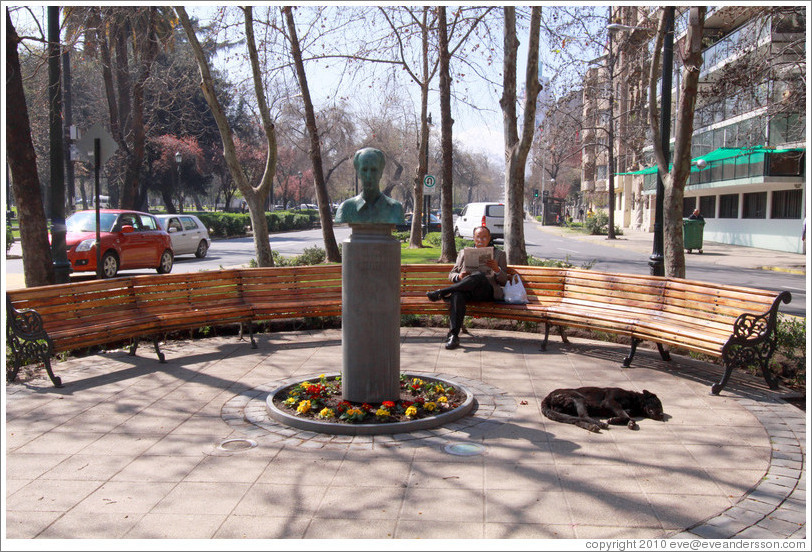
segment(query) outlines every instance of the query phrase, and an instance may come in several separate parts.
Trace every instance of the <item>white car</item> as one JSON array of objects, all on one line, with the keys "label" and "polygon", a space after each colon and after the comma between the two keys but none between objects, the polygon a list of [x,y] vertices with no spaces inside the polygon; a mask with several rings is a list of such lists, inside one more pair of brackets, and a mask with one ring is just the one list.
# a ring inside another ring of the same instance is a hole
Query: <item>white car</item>
[{"label": "white car", "polygon": [[211,245],[211,240],[207,229],[200,219],[193,215],[183,214],[164,214],[155,216],[162,228],[169,233],[175,256],[189,254],[193,254],[198,258],[205,258]]},{"label": "white car", "polygon": [[479,202],[477,203],[470,203],[466,205],[457,217],[454,224],[454,231],[455,235],[467,238],[472,239],[474,229],[481,226],[485,226],[489,229],[492,239],[504,239],[504,223],[505,207],[503,203],[489,202]]}]

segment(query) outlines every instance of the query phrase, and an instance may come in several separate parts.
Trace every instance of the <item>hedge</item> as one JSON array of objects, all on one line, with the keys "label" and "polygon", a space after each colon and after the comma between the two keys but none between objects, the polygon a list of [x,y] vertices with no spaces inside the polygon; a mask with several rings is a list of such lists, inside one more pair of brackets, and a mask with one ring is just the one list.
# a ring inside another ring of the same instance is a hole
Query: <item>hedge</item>
[{"label": "hedge", "polygon": [[[197,217],[208,227],[211,238],[222,238],[240,236],[244,236],[250,228],[251,222],[249,213],[204,212],[191,212]],[[302,230],[315,227],[320,223],[318,211],[314,210],[296,211],[298,212],[282,211],[265,212],[269,232],[280,232],[294,230]]]}]

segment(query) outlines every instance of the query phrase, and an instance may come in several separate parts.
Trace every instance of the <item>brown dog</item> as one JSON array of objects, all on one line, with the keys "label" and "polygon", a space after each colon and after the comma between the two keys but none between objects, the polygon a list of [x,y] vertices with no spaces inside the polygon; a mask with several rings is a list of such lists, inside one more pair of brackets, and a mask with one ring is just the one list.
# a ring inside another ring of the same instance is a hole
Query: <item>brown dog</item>
[{"label": "brown dog", "polygon": [[[663,421],[663,405],[656,395],[645,390],[641,393],[615,388],[582,387],[575,389],[556,389],[546,396],[541,405],[542,413],[547,417],[555,421],[573,424],[593,432],[600,432],[600,429],[608,429],[608,424],[618,425],[625,424],[631,429],[638,429],[637,423],[631,418],[640,416]],[[596,417],[609,418],[606,423]]]}]

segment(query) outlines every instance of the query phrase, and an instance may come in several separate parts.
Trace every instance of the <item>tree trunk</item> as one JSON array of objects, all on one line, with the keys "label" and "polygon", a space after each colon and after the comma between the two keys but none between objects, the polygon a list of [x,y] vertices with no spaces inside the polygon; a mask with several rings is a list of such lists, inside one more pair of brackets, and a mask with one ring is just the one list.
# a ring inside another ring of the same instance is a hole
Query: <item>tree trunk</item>
[{"label": "tree trunk", "polygon": [[685,278],[685,268],[684,245],[682,233],[682,211],[685,185],[690,172],[693,122],[697,93],[700,67],[702,62],[701,45],[706,7],[695,7],[690,10],[689,23],[685,40],[683,59],[684,68],[682,72],[675,136],[674,156],[672,171],[669,172],[659,130],[659,117],[670,116],[670,106],[666,106],[658,116],[656,108],[656,87],[659,77],[660,56],[665,32],[665,13],[664,11],[658,29],[658,35],[649,77],[649,121],[654,140],[654,151],[659,172],[662,176],[665,193],[663,199],[663,235],[665,276]]},{"label": "tree trunk", "polygon": [[423,179],[428,173],[428,148],[429,138],[428,133],[427,112],[429,85],[428,32],[428,13],[429,7],[423,6],[422,34],[422,45],[423,79],[421,83],[421,127],[417,174],[414,181],[414,188],[413,192],[414,204],[409,248],[422,248],[423,190]]},{"label": "tree trunk", "polygon": [[452,128],[454,122],[451,112],[451,96],[450,57],[445,6],[438,6],[439,48],[439,86],[441,109],[441,136],[443,167],[441,198],[441,225],[442,233],[440,262],[455,262],[457,255],[453,229],[453,218],[452,214],[453,202],[453,151]]},{"label": "tree trunk", "polygon": [[309,153],[314,172],[314,183],[326,253],[326,261],[331,262],[340,262],[341,258],[333,229],[332,212],[323,171],[321,151],[315,114],[310,94],[299,42],[291,7],[282,7],[290,34],[291,50],[305,108],[306,125],[310,139],[310,146]]},{"label": "tree trunk", "polygon": [[42,286],[54,283],[54,273],[45,215],[36,165],[36,156],[31,136],[31,130],[22,82],[17,46],[20,41],[7,10],[6,63],[7,87],[6,136],[7,159],[11,174],[12,188],[17,204],[21,243],[23,254],[23,264],[26,287]]},{"label": "tree trunk", "polygon": [[224,148],[223,155],[231,175],[244,197],[250,212],[258,265],[262,267],[273,266],[273,260],[264,208],[276,169],[277,151],[275,128],[271,121],[262,83],[253,31],[252,9],[248,7],[244,8],[245,18],[246,40],[251,64],[255,93],[268,145],[268,153],[265,170],[258,187],[251,186],[238,160],[232,132],[224,111],[216,95],[213,78],[205,55],[193,29],[187,13],[183,7],[175,7],[176,11],[188,37],[201,74],[201,88],[217,125]]},{"label": "tree trunk", "polygon": [[541,17],[541,7],[533,7],[530,25],[526,78],[526,88],[522,134],[520,138],[517,127],[516,88],[518,42],[516,34],[515,7],[503,7],[505,26],[504,34],[503,93],[500,103],[503,111],[506,162],[505,183],[506,210],[505,223],[505,247],[508,264],[527,264],[527,258],[523,229],[524,221],[524,172],[535,129],[536,100],[542,87],[538,80],[539,36]]}]

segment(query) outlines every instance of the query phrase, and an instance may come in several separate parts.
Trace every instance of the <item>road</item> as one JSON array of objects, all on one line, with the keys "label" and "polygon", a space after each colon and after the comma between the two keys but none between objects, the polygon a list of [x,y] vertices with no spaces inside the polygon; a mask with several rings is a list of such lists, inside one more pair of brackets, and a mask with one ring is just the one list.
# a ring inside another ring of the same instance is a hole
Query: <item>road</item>
[{"label": "road", "polygon": [[[620,242],[611,245],[606,239],[587,240],[564,236],[540,228],[534,223],[527,223],[524,228],[527,253],[539,258],[567,260],[576,267],[592,264],[594,270],[635,274],[650,274],[648,259],[650,251],[639,248],[620,247]],[[806,314],[806,275],[749,268],[746,262],[739,263],[727,253],[728,264],[718,264],[719,256],[708,247],[703,255],[686,255],[687,278],[723,284],[731,284],[778,291],[788,290],[794,296],[790,305],[781,305],[781,312],[802,316]],[[247,264],[255,255],[253,237],[215,240],[206,258],[198,259],[192,255],[176,257],[172,273],[210,270]],[[305,248],[313,246],[324,247],[321,229],[293,232],[270,235],[271,248],[285,256],[294,256],[302,253]],[[6,259],[6,274],[22,274],[22,261],[18,259]],[[341,243],[350,235],[348,226],[340,225],[334,228],[337,241]],[[91,279],[92,275],[74,274],[73,279]],[[122,274],[155,273],[151,271],[122,271]],[[748,248],[736,248],[737,253],[748,254]],[[633,245],[627,239],[627,245]]]}]

